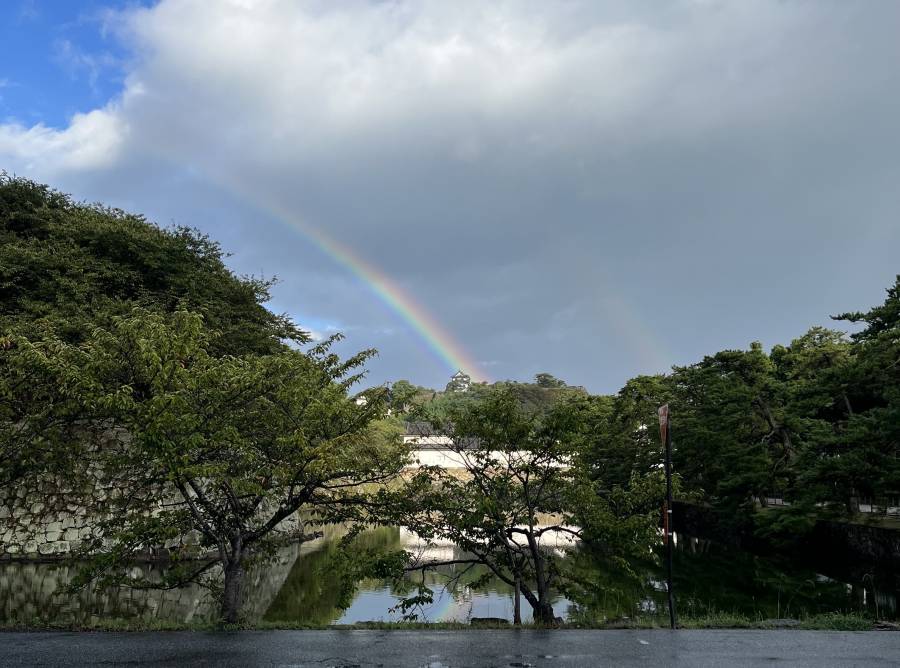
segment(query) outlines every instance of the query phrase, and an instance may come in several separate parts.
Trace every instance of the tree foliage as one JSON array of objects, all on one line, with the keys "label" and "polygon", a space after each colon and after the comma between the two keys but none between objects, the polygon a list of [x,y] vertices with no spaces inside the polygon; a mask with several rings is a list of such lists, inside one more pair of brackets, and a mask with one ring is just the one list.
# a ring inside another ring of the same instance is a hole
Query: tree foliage
[{"label": "tree foliage", "polygon": [[224,264],[224,253],[217,242],[189,227],[161,229],[140,216],[99,205],[80,204],[46,186],[0,174],[0,334],[15,332],[32,335],[50,327],[65,341],[82,341],[96,324],[108,325],[111,317],[126,315],[136,306],[170,312],[182,307],[201,314],[210,333],[210,348],[217,353],[265,353],[277,351],[285,339],[304,342],[309,338],[284,315],[276,315],[264,307],[273,281],[235,276]]},{"label": "tree foliage", "polygon": [[78,376],[77,347],[65,347],[87,341],[95,327],[111,328],[116,318],[127,317],[135,307],[163,314],[186,308],[203,316],[207,350],[213,356],[279,353],[286,348],[285,342],[304,343],[309,337],[285,316],[274,314],[264,307],[272,282],[235,276],[226,266],[220,245],[194,230],[182,227],[163,230],[139,216],[103,206],[76,203],[68,196],[34,182],[0,173],[0,397],[0,486],[24,485],[29,477],[45,475],[51,467],[58,471],[72,471],[71,462],[80,440],[97,440],[81,393],[89,379]]},{"label": "tree foliage", "polygon": [[[583,539],[618,553],[624,550],[647,550],[656,540],[657,509],[638,500],[637,486],[608,488],[586,475],[577,451],[584,432],[586,407],[578,401],[560,402],[542,414],[526,411],[514,392],[508,387],[493,388],[478,400],[456,405],[445,422],[434,425],[452,440],[450,449],[460,465],[460,471],[433,466],[418,469],[395,496],[394,512],[385,519],[410,527],[426,541],[450,541],[468,555],[451,563],[468,567],[482,565],[503,582],[519,590],[532,609],[535,621],[546,624],[554,623],[551,595],[553,588],[563,589],[578,582],[567,570],[562,555]],[[414,555],[406,555],[413,561],[404,570],[427,570],[449,565],[446,561],[418,561]],[[426,600],[431,592],[423,588],[414,601]]]},{"label": "tree foliage", "polygon": [[[223,620],[238,621],[245,568],[268,555],[281,539],[303,537],[300,528],[283,524],[303,510],[313,524],[354,518],[369,497],[365,483],[384,483],[401,468],[405,454],[396,438],[379,437],[373,422],[383,413],[382,396],[371,394],[365,407],[348,398],[347,389],[359,379],[358,371],[371,350],[343,362],[329,351],[330,340],[304,352],[286,349],[269,355],[216,356],[211,353],[201,317],[183,310],[168,315],[138,310],[128,317],[115,317],[111,329],[95,328],[88,340],[78,345],[56,340],[41,343],[40,349],[50,352],[47,363],[67,359],[80,379],[76,404],[89,408],[89,421],[116,426],[120,447],[98,449],[91,456],[128,493],[112,498],[108,520],[98,523],[94,541],[84,546],[85,555],[100,554],[91,564],[90,577],[115,581],[134,554],[170,545],[185,567],[167,571],[170,586],[195,579],[214,564],[224,570]],[[212,550],[212,560],[197,564],[192,560],[205,550]],[[200,536],[195,550],[190,536]]]},{"label": "tree foliage", "polygon": [[[633,377],[615,396],[592,396],[544,372],[531,383],[471,384],[465,392],[436,392],[400,380],[390,389],[367,389],[362,406],[348,396],[372,350],[341,361],[331,350],[335,338],[315,346],[290,319],[265,308],[272,282],[232,274],[217,243],[190,228],[161,229],[141,217],[98,205],[79,204],[45,186],[1,175],[0,188],[0,487],[24,486],[42,477],[67,475],[73,490],[90,484],[91,462],[118,488],[84,553],[92,558],[85,577],[121,581],[124,565],[138,553],[166,548],[174,560],[162,586],[176,586],[218,567],[224,574],[223,619],[238,619],[243,574],[286,536],[301,537],[304,527],[288,524],[303,512],[308,524],[345,521],[406,524],[428,539],[451,540],[502,581],[519,589],[541,622],[551,622],[550,587],[577,594],[589,592],[589,579],[567,567],[548,543],[551,536],[572,536],[588,549],[618,555],[636,550],[645,556],[656,541],[662,465],[656,410],[664,402],[671,406],[677,491],[711,505],[739,524],[764,514],[766,531],[792,531],[819,517],[855,514],[863,498],[883,508],[900,500],[900,275],[881,305],[835,318],[857,330],[851,335],[817,326],[785,345],[721,351],[662,375]],[[450,437],[465,475],[426,467],[407,477],[400,490],[382,485],[404,466],[399,420],[380,420],[388,408],[405,418],[427,421]],[[773,496],[791,505],[776,513],[756,513]],[[392,566],[430,569],[438,564],[407,564],[400,558]]]},{"label": "tree foliage", "polygon": [[567,384],[562,380],[557,378],[551,374],[544,372],[536,374],[535,379],[535,384],[540,387],[545,388],[555,388],[566,387]]},{"label": "tree foliage", "polygon": [[[307,344],[309,338],[286,317],[273,314],[263,306],[272,282],[235,276],[225,265],[219,244],[188,228],[160,229],[138,216],[97,205],[81,205],[45,186],[3,175],[0,181],[0,486],[45,484],[51,475],[68,473],[73,493],[97,485],[114,490],[82,551],[91,560],[82,580],[123,581],[123,567],[138,554],[166,549],[174,561],[161,586],[178,586],[216,567],[224,571],[223,620],[238,619],[244,570],[266,557],[279,539],[303,537],[297,513],[304,512],[309,524],[358,518],[373,491],[365,483],[385,481],[401,467],[405,456],[396,425],[379,423],[387,401],[383,389],[368,390],[362,407],[347,396],[372,350],[341,361],[330,349],[337,337],[302,351],[286,343]],[[131,586],[161,585],[132,579]]]},{"label": "tree foliage", "polygon": [[[620,481],[658,471],[663,461],[656,426],[656,407],[670,403],[674,444],[674,464],[683,484],[682,493],[709,503],[741,527],[753,519],[766,531],[792,532],[803,528],[817,517],[854,514],[863,498],[883,510],[888,505],[896,505],[900,496],[900,293],[900,276],[882,304],[867,311],[839,315],[835,320],[863,326],[854,335],[816,326],[787,345],[777,345],[768,353],[756,342],[747,349],[720,351],[694,364],[674,368],[668,375],[632,378],[615,397],[595,399],[593,438],[584,451],[598,477]],[[773,497],[791,504],[777,513],[756,514]]]}]

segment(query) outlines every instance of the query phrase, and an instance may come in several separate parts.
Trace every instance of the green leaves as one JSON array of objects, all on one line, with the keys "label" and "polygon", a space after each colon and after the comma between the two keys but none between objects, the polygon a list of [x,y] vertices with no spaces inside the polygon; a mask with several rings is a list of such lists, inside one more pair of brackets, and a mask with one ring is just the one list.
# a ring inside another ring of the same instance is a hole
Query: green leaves
[{"label": "green leaves", "polygon": [[[632,487],[609,486],[595,478],[580,450],[592,430],[595,404],[582,393],[566,395],[540,413],[526,409],[513,389],[501,385],[452,406],[443,427],[462,469],[454,471],[437,467],[420,467],[393,495],[392,513],[382,516],[384,522],[406,525],[425,542],[453,543],[460,553],[450,564],[481,564],[510,587],[519,581],[522,594],[535,611],[535,618],[549,624],[554,620],[549,601],[551,587],[563,586],[571,575],[560,557],[580,540],[596,541],[614,555],[638,550],[643,557],[657,540],[655,528],[658,521],[659,495],[648,504],[645,480],[636,479]],[[407,565],[407,569],[434,569],[447,563],[424,560]],[[421,592],[407,601],[414,607],[427,592]],[[658,476],[653,477],[653,493],[660,493]]]},{"label": "green leaves", "polygon": [[[202,545],[215,550],[214,561],[240,564],[268,553],[274,538],[300,534],[287,523],[298,510],[314,511],[317,523],[351,518],[375,493],[366,483],[383,483],[398,472],[406,458],[396,425],[374,425],[385,409],[384,393],[371,391],[366,406],[358,406],[345,391],[368,352],[344,362],[323,343],[306,352],[286,348],[266,355],[215,355],[202,316],[180,309],[170,314],[136,308],[127,316],[113,316],[110,327],[94,327],[87,339],[76,345],[51,336],[35,342],[20,337],[4,353],[0,389],[11,398],[24,387],[29,395],[4,405],[5,450],[9,455],[15,429],[25,424],[30,439],[20,438],[19,467],[34,463],[36,473],[46,473],[46,464],[31,461],[36,433],[53,438],[57,454],[73,425],[82,425],[81,451],[67,453],[71,458],[82,457],[97,467],[100,477],[114,481],[122,494],[111,502],[115,520],[97,523],[97,560],[89,565],[89,576],[116,579],[137,548],[190,543],[192,533],[199,533]],[[113,426],[122,434],[121,448],[97,448],[98,433]]]},{"label": "green leaves", "polygon": [[0,182],[0,399],[0,485],[22,484],[64,472],[91,471],[78,486],[88,492],[96,485],[112,486],[118,494],[109,503],[116,521],[101,521],[93,547],[105,554],[93,575],[114,573],[138,549],[157,541],[183,543],[196,533],[230,574],[268,553],[275,538],[301,535],[293,516],[303,507],[319,522],[358,517],[373,493],[369,486],[389,480],[402,466],[406,455],[395,427],[373,427],[386,411],[386,391],[368,390],[366,406],[358,406],[347,393],[361,378],[372,349],[343,360],[332,351],[337,335],[304,351],[284,345],[286,340],[305,345],[310,339],[285,316],[273,314],[264,307],[272,282],[234,276],[225,266],[220,245],[188,227],[163,230],[121,210],[78,204],[46,187],[2,174]]},{"label": "green leaves", "polygon": [[628,488],[637,476],[651,475],[661,467],[661,449],[656,427],[656,408],[667,402],[671,407],[675,470],[684,484],[683,492],[712,504],[727,517],[743,524],[769,496],[781,497],[793,505],[783,521],[767,518],[766,532],[777,526],[808,526],[815,516],[853,513],[862,498],[883,506],[900,496],[900,277],[887,292],[885,303],[866,312],[843,314],[839,319],[865,325],[852,336],[817,326],[787,345],[775,346],[768,355],[757,342],[747,350],[723,350],[689,366],[675,367],[670,375],[634,378],[614,397],[592,398],[593,408],[583,409],[593,429],[580,435],[585,466],[595,480]]},{"label": "green leaves", "polygon": [[273,282],[235,276],[223,263],[224,254],[218,244],[197,231],[182,227],[164,230],[135,215],[97,205],[82,205],[42,185],[0,173],[0,305],[0,336],[14,330],[33,338],[48,327],[66,341],[84,341],[95,324],[109,326],[111,317],[127,315],[134,305],[166,313],[182,307],[202,315],[211,335],[211,352],[217,354],[269,353],[280,349],[285,339],[303,343],[310,339],[285,316],[271,313],[263,305]]}]

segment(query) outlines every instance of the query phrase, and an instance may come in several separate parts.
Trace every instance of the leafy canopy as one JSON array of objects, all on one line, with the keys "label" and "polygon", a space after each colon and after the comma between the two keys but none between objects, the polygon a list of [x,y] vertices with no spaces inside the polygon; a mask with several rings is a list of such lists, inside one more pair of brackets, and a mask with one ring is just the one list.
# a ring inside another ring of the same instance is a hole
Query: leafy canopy
[{"label": "leafy canopy", "polygon": [[94,324],[109,325],[111,317],[126,315],[136,306],[169,312],[181,307],[202,314],[210,331],[210,349],[217,354],[269,353],[278,350],[283,339],[305,342],[309,338],[285,316],[274,314],[264,307],[273,281],[235,276],[225,265],[221,246],[205,235],[184,226],[163,230],[140,216],[99,205],[82,204],[41,184],[0,174],[0,336],[15,332],[33,335],[48,327],[68,341],[84,341]]}]

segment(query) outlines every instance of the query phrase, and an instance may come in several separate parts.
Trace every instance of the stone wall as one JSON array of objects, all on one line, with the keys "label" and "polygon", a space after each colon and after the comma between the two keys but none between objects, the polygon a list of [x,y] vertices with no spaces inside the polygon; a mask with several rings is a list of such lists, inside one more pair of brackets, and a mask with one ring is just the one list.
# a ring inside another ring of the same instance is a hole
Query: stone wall
[{"label": "stone wall", "polygon": [[44,481],[34,489],[28,491],[23,487],[7,490],[6,495],[0,497],[0,558],[50,558],[72,552],[86,539],[91,537],[93,524],[105,516],[104,510],[110,491],[99,487],[86,495],[74,493],[63,480],[53,479]]},{"label": "stone wall", "polygon": [[[71,553],[92,536],[93,527],[99,522],[111,517],[115,505],[132,492],[125,492],[135,486],[126,479],[127,472],[107,472],[99,465],[100,458],[90,456],[93,451],[113,455],[127,447],[130,439],[126,431],[118,428],[100,429],[85,429],[83,434],[73,433],[72,439],[89,439],[92,444],[85,456],[69,463],[66,473],[48,474],[0,488],[0,559],[51,559]],[[144,497],[165,498],[164,490],[146,489]]]},{"label": "stone wall", "polygon": [[838,560],[844,563],[851,563],[863,560],[877,563],[882,567],[900,573],[900,530],[876,526],[852,523],[842,523],[830,521],[818,521],[814,527],[807,541],[808,549],[815,552],[828,551],[832,559]]},{"label": "stone wall", "polygon": [[[65,623],[87,625],[102,619],[124,619],[148,622],[152,620],[182,622],[205,618],[212,610],[211,596],[196,584],[173,590],[132,590],[127,588],[85,589],[73,594],[64,594],[62,590],[69,584],[78,572],[78,565],[65,562],[22,562],[10,561],[0,564],[0,621],[6,624]],[[151,577],[155,574],[152,564],[134,566],[133,571]]]},{"label": "stone wall", "polygon": [[[92,538],[97,524],[113,518],[130,488],[122,479],[115,479],[105,476],[88,462],[81,471],[73,471],[70,477],[46,477],[25,487],[0,489],[0,560],[54,560],[71,554],[81,547],[84,541]],[[154,489],[144,491],[145,498],[153,498],[159,509],[180,501],[173,489]],[[295,534],[303,527],[297,515],[285,519],[277,530],[289,534]],[[197,544],[199,535],[185,536],[181,544]],[[175,547],[175,543],[163,547]]]}]

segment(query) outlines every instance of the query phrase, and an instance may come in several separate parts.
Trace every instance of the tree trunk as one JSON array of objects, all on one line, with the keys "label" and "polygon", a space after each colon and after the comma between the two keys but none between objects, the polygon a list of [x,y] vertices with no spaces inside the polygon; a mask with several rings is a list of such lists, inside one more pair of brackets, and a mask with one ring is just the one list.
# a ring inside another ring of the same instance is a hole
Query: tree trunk
[{"label": "tree trunk", "polygon": [[242,601],[242,590],[244,577],[245,573],[239,557],[236,561],[233,560],[228,562],[225,567],[224,578],[224,588],[221,609],[221,616],[224,623],[229,624],[237,624],[240,618],[240,612]]},{"label": "tree trunk", "polygon": [[761,408],[763,415],[771,430],[778,435],[781,441],[784,453],[791,462],[795,459],[794,447],[788,429],[776,421],[770,408],[765,401],[757,396],[756,403]]},{"label": "tree trunk", "polygon": [[842,398],[849,417],[850,416],[853,416],[854,412],[851,404],[847,394],[842,392]]},{"label": "tree trunk", "polygon": [[523,583],[521,584],[521,593],[532,608],[533,620],[536,624],[551,626],[556,624],[556,618],[552,606],[545,596],[536,596],[532,590]]},{"label": "tree trunk", "polygon": [[533,608],[533,617],[535,622],[544,625],[555,625],[556,621],[554,612],[549,602],[549,582],[550,576],[546,573],[544,560],[537,541],[532,531],[527,531],[526,536],[528,541],[530,554],[534,564],[537,595],[526,589],[522,591]]},{"label": "tree trunk", "polygon": [[534,620],[542,625],[551,626],[556,625],[556,618],[551,604],[545,600],[540,600],[537,605],[533,610]]}]

